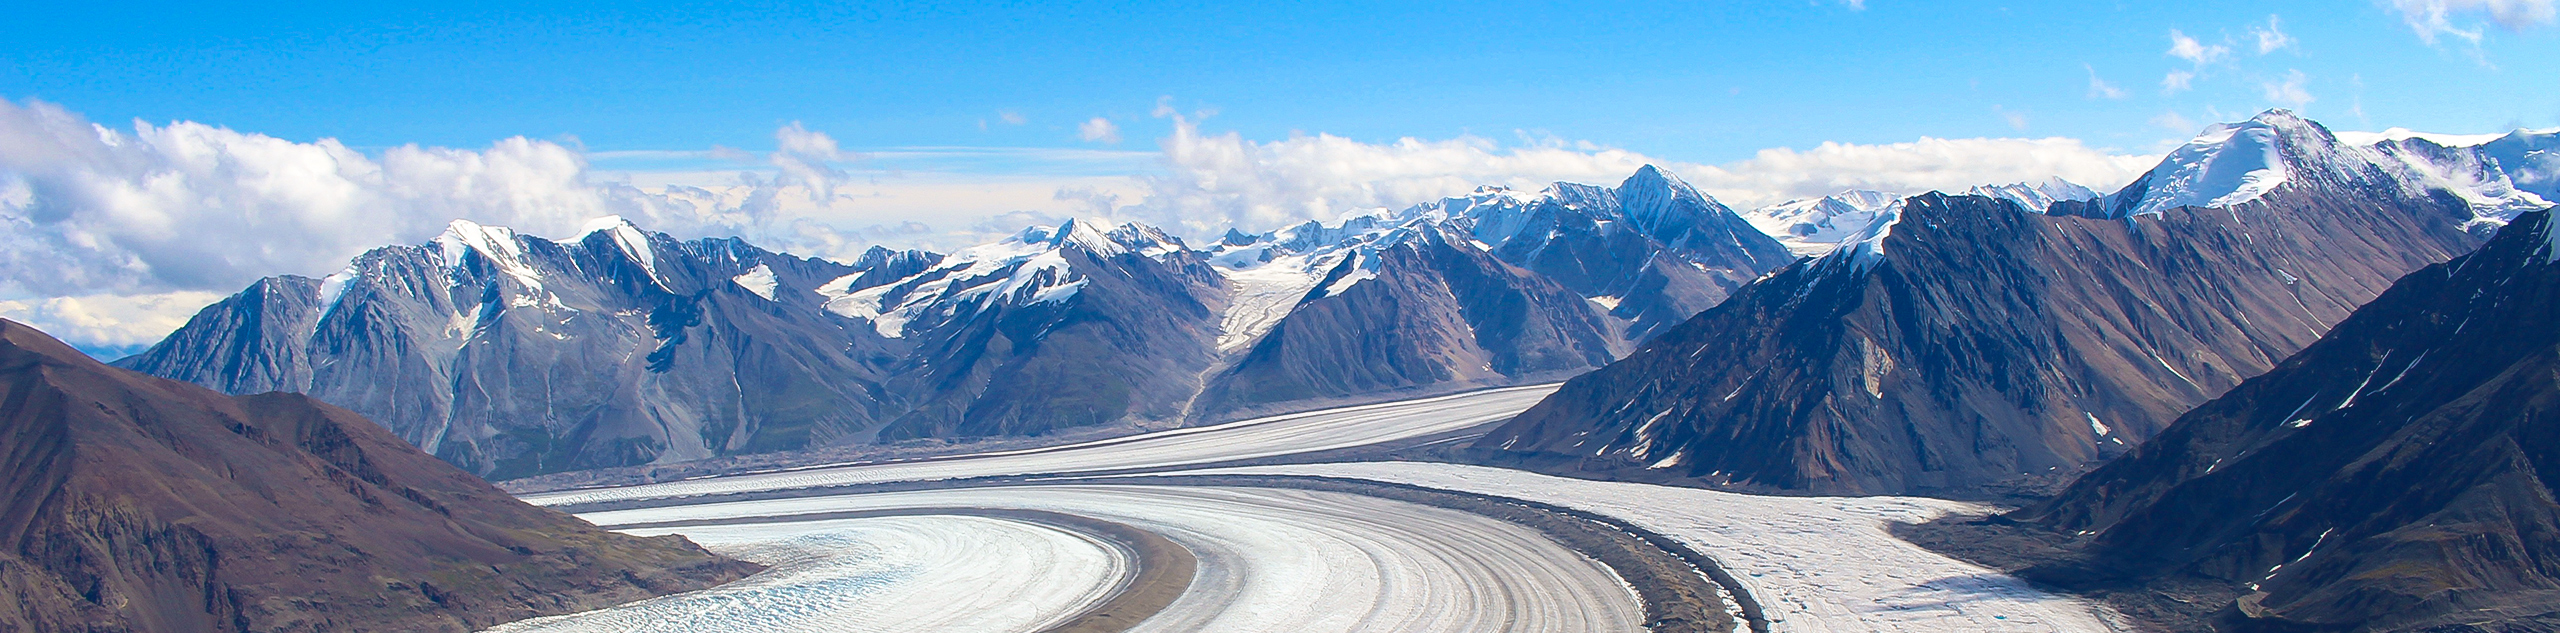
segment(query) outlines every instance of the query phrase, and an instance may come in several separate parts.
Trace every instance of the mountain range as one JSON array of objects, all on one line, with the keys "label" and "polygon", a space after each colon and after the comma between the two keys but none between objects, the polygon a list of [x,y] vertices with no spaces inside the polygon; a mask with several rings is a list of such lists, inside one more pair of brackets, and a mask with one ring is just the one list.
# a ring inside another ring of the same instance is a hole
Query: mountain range
[{"label": "mountain range", "polygon": [[2466,253],[2518,212],[2547,205],[2493,158],[2453,170],[2411,147],[2456,157],[2480,154],[2410,141],[2357,146],[2290,112],[2272,111],[2244,123],[2214,126],[2119,192],[2088,200],[2060,200],[2041,210],[2007,197],[1929,194],[1906,199],[1827,255],[1799,262],[1741,290],[1726,302],[1656,337],[1622,361],[1583,376],[1475,444],[1490,461],[1562,473],[1780,492],[1980,495],[2047,486],[2152,437],[2178,416],[2309,345],[2405,273]]},{"label": "mountain range", "polygon": [[1614,188],[1560,183],[1537,193],[1492,189],[1404,209],[1227,238],[1199,250],[1153,227],[1074,220],[950,254],[874,249],[850,264],[774,253],[732,238],[679,241],[609,217],[562,241],[459,221],[425,245],[376,248],[326,278],[270,277],[204,310],[161,343],[115,364],[232,393],[301,392],[374,418],[413,444],[474,473],[493,478],[873,441],[1035,435],[1115,423],[1181,424],[1344,402],[1558,379],[1606,364],[1795,256],[1738,214],[1669,174],[1647,166]]}]

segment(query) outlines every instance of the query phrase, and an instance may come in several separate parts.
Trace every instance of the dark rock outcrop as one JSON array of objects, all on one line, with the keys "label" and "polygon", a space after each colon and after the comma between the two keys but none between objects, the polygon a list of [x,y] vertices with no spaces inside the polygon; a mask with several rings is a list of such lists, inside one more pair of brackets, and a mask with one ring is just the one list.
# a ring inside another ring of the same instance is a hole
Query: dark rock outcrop
[{"label": "dark rock outcrop", "polygon": [[40,631],[468,631],[522,618],[595,608],[718,584],[753,572],[755,566],[713,556],[679,537],[639,538],[607,532],[561,513],[534,507],[431,457],[347,410],[292,393],[229,397],[198,386],[108,367],[24,325],[0,320],[0,425],[9,439],[0,453],[0,629]]}]

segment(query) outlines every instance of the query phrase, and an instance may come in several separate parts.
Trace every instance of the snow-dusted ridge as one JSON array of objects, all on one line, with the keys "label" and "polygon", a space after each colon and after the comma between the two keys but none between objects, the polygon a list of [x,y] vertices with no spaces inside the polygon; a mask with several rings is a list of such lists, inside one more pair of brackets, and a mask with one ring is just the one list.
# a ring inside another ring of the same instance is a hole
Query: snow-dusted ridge
[{"label": "snow-dusted ridge", "polygon": [[1096,221],[1075,219],[1054,227],[1032,226],[1000,242],[972,247],[946,257],[936,266],[899,280],[862,288],[852,287],[863,275],[848,275],[819,286],[815,291],[826,298],[825,309],[843,316],[869,321],[882,336],[902,338],[912,323],[964,316],[995,304],[1024,305],[1066,302],[1076,297],[1088,280],[1068,260],[1068,251],[1077,251],[1100,259],[1132,254],[1156,258],[1187,249],[1180,241],[1152,227],[1129,223],[1104,231]]},{"label": "snow-dusted ridge", "polygon": [[2560,158],[2551,153],[2553,133],[2522,130],[2504,135],[2440,135],[2397,130],[2380,133],[2334,133],[2287,110],[2271,110],[2244,122],[2213,125],[2163,159],[2160,165],[2106,199],[2103,207],[2116,218],[2153,214],[2180,207],[2227,208],[2251,203],[2287,185],[2423,197],[2430,191],[2449,192],[2472,206],[2478,226],[2498,226],[2522,211],[2549,206],[2550,184],[2560,169]]}]

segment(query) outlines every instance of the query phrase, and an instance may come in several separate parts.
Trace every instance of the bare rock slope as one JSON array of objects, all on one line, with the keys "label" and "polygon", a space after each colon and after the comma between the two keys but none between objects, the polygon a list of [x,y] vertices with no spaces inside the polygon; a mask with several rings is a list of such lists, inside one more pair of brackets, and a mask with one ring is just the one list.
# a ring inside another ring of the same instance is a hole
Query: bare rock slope
[{"label": "bare rock slope", "polygon": [[709,554],[679,537],[643,539],[604,531],[564,514],[531,506],[420,451],[360,416],[297,394],[227,396],[190,384],[108,367],[24,325],[0,320],[0,424],[9,440],[0,459],[0,615],[0,629],[42,631],[468,631],[527,617],[595,608],[718,584],[753,572],[754,566]]},{"label": "bare rock slope", "polygon": [[1929,195],[1912,198],[1856,242],[1778,272],[1648,343],[1628,358],[1582,377],[1476,444],[1498,461],[1554,471],[1762,490],[1854,494],[1968,494],[2072,472],[2148,439],[2186,409],[2210,399],[2308,345],[2404,273],[2470,251],[2513,201],[2482,203],[2421,174],[2394,168],[2374,150],[2344,146],[2318,125],[2279,111],[2214,131],[2110,199],[2057,203],[2045,214],[1990,197]]}]

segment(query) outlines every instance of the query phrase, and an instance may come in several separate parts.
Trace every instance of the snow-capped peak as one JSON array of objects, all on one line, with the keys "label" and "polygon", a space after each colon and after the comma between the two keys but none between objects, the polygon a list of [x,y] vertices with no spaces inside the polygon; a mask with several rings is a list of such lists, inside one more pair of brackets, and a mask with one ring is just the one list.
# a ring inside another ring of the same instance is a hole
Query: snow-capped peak
[{"label": "snow-capped peak", "polygon": [[524,261],[518,234],[507,227],[486,226],[464,219],[451,220],[444,232],[431,240],[430,244],[436,247],[445,267],[457,270],[464,266],[467,253],[476,253],[495,270],[514,278],[528,290],[539,293],[543,287],[542,278],[538,271]]},{"label": "snow-capped peak", "polygon": [[2520,131],[2464,148],[2445,145],[2481,139],[2404,131],[2339,136],[2286,110],[2271,110],[2243,123],[2214,125],[2166,157],[2159,166],[2104,200],[2108,214],[2120,217],[2156,213],[2183,206],[2225,208],[2248,203],[2290,183],[2341,190],[2352,195],[2398,195],[2424,199],[2432,191],[2449,192],[2468,203],[2479,225],[2496,226],[2524,210],[2546,206],[2553,172],[2560,172],[2560,160],[2550,157],[2548,135],[2537,156],[2532,131]]},{"label": "snow-capped peak", "polygon": [[1977,186],[1965,191],[1966,195],[1973,195],[2010,200],[2018,203],[2028,211],[2042,213],[2057,202],[2094,200],[2102,196],[2083,186],[2055,177],[2038,182]]},{"label": "snow-capped peak", "polygon": [[1080,218],[1069,220],[1056,227],[1046,241],[1061,247],[1072,246],[1081,248],[1097,256],[1109,257],[1129,252],[1124,246],[1110,238],[1101,227],[1106,226],[1095,221]]},{"label": "snow-capped peak", "polygon": [[1677,177],[1653,165],[1645,165],[1624,181],[1615,191],[1622,213],[1642,231],[1655,234],[1666,227],[1682,225],[1692,216],[1721,208],[1721,204]]},{"label": "snow-capped peak", "polygon": [[1836,245],[1868,228],[1880,214],[1898,206],[1903,197],[1892,193],[1868,190],[1850,190],[1824,197],[1794,200],[1759,208],[1742,215],[1756,228],[1777,239],[1798,255],[1818,255],[1829,251]]},{"label": "snow-capped peak", "polygon": [[601,232],[609,236],[624,254],[640,265],[652,282],[664,287],[656,266],[656,254],[647,233],[628,220],[618,215],[609,215],[588,220],[569,242],[583,242],[590,236]]},{"label": "snow-capped peak", "polygon": [[2288,138],[2301,138],[2305,129],[2317,131],[2317,126],[2285,110],[2271,110],[2243,123],[2213,125],[2167,156],[2155,168],[2115,195],[2128,197],[2110,199],[2108,207],[2118,216],[2153,214],[2179,207],[2228,207],[2254,201],[2288,181],[2293,176],[2283,154]]}]

